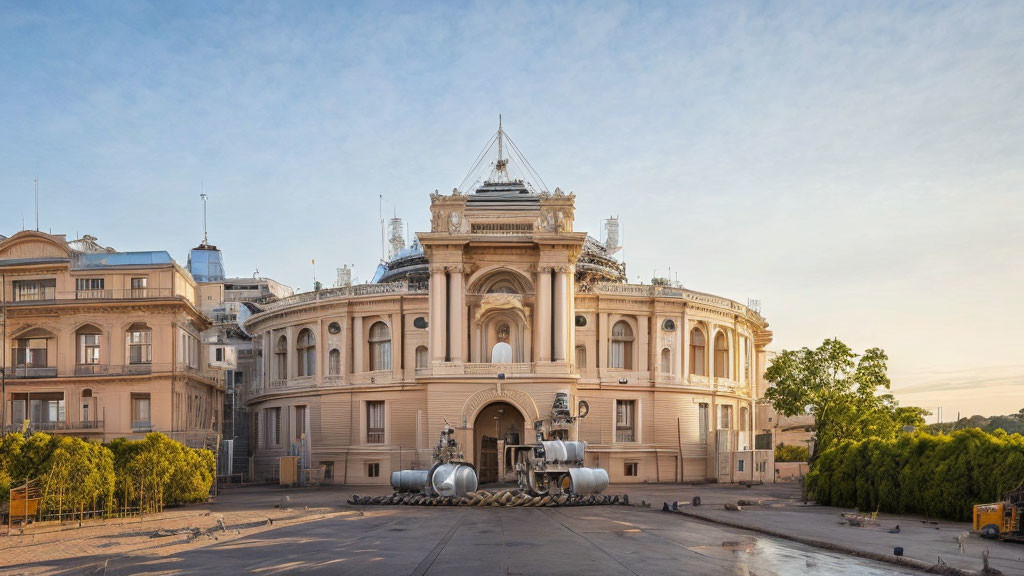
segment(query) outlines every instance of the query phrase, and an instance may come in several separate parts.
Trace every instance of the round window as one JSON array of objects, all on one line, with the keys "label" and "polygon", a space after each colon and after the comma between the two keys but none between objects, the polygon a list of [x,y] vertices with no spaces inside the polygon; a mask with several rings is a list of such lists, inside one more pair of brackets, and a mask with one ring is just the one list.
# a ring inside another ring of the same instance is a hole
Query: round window
[{"label": "round window", "polygon": [[575,318],[575,325],[578,327],[585,327],[587,324],[587,320],[585,316],[581,315],[577,315]]},{"label": "round window", "polygon": [[426,319],[423,317],[416,317],[413,322],[414,327],[420,329],[425,329],[428,325]]},{"label": "round window", "polygon": [[663,329],[666,331],[674,331],[676,327],[674,320],[670,319],[663,320]]},{"label": "round window", "polygon": [[334,334],[336,334],[340,333],[341,329],[340,324],[337,322],[333,322],[329,324],[328,329],[329,333]]}]

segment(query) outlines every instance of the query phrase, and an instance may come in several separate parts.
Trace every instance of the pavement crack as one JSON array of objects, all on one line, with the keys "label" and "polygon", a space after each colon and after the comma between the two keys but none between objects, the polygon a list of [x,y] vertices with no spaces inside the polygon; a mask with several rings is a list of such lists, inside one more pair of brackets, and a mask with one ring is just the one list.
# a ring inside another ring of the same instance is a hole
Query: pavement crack
[{"label": "pavement crack", "polygon": [[448,530],[438,543],[424,558],[411,573],[411,576],[421,576],[425,575],[432,565],[462,524],[467,514],[463,513],[458,518],[454,525]]}]

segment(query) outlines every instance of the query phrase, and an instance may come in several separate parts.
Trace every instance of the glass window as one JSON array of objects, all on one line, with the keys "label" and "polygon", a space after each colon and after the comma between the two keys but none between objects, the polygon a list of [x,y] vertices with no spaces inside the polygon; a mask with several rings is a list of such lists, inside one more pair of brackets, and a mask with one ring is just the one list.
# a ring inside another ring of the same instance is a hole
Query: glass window
[{"label": "glass window", "polygon": [[102,298],[105,296],[104,291],[104,278],[76,278],[76,298]]},{"label": "glass window", "polygon": [[384,443],[385,422],[384,401],[367,401],[367,444],[379,444]]},{"label": "glass window", "polygon": [[152,362],[152,331],[147,327],[143,325],[133,325],[129,330],[127,334],[128,354],[129,364],[148,364]]},{"label": "glass window", "polygon": [[282,335],[278,339],[275,350],[275,360],[277,375],[278,380],[284,380],[288,378],[287,361],[287,341],[286,336]]},{"label": "glass window", "polygon": [[612,329],[612,339],[610,348],[609,363],[609,367],[630,370],[632,369],[633,350],[633,333],[629,324],[625,321],[617,321]]},{"label": "glass window", "polygon": [[15,353],[16,367],[39,368],[43,368],[48,366],[47,348],[47,338],[22,338],[16,340],[17,347]]},{"label": "glass window", "polygon": [[635,410],[636,402],[633,400],[616,400],[616,442],[635,442]]},{"label": "glass window", "polygon": [[136,277],[130,279],[131,293],[131,298],[144,298],[147,296],[148,278],[144,277]]},{"label": "glass window", "polygon": [[717,332],[715,339],[715,377],[729,378],[729,350],[726,337],[724,332]]},{"label": "glass window", "polygon": [[390,370],[392,366],[391,359],[391,340],[389,328],[384,322],[376,322],[371,326],[369,334],[370,352],[370,371],[386,370]]},{"label": "glass window", "polygon": [[151,411],[150,398],[149,394],[132,394],[131,399],[131,410],[132,430],[138,432],[151,430]]},{"label": "glass window", "polygon": [[39,280],[34,280],[12,281],[12,285],[14,301],[22,301],[51,300],[55,298],[55,293],[56,279],[41,279]]},{"label": "glass window", "polygon": [[298,356],[298,377],[306,377],[315,375],[316,369],[315,346],[315,338],[311,330],[305,329],[299,333],[297,340],[296,349]]},{"label": "glass window", "polygon": [[706,354],[706,340],[703,331],[698,328],[693,328],[690,334],[690,374],[701,376],[706,376],[707,372],[705,356]]},{"label": "glass window", "polygon": [[100,341],[101,335],[97,333],[78,333],[78,354],[77,363],[84,365],[92,365],[99,364],[100,358]]},{"label": "glass window", "polygon": [[47,424],[66,421],[65,405],[63,393],[33,393],[29,395],[28,405],[30,413],[29,417],[33,426],[39,427],[45,429]]}]

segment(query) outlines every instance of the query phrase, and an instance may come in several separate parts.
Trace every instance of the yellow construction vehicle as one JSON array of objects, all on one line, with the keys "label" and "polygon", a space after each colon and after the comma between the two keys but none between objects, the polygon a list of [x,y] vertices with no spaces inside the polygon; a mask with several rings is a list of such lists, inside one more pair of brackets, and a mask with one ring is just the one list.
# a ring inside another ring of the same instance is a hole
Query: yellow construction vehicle
[{"label": "yellow construction vehicle", "polygon": [[1024,516],[1024,481],[1021,486],[1005,495],[1003,501],[996,503],[975,505],[973,511],[973,530],[984,538],[999,539],[1024,543],[1024,526],[1022,526],[1022,516]]}]

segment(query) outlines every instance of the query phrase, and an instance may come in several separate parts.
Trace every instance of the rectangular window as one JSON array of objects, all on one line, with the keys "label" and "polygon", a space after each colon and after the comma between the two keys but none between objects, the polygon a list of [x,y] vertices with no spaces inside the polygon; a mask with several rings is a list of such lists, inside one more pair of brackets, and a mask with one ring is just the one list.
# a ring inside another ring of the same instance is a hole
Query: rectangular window
[{"label": "rectangular window", "polygon": [[638,462],[626,462],[624,466],[624,476],[630,477],[634,477],[638,476]]},{"label": "rectangular window", "polygon": [[44,368],[48,366],[47,349],[47,339],[43,338],[23,338],[17,340],[17,348],[15,352],[16,367],[37,368]]},{"label": "rectangular window", "polygon": [[87,365],[92,365],[99,364],[100,346],[100,339],[101,335],[97,334],[79,334],[78,359],[78,364]]},{"label": "rectangular window", "polygon": [[46,429],[49,424],[66,421],[64,397],[64,393],[33,393],[29,399],[28,405],[30,413],[29,417],[33,426],[39,428]]},{"label": "rectangular window", "polygon": [[76,281],[76,298],[105,298],[104,283],[104,278],[78,278]]},{"label": "rectangular window", "polygon": [[82,422],[89,422],[90,420],[89,408],[89,404],[83,402],[82,407]]},{"label": "rectangular window", "polygon": [[265,419],[264,424],[264,432],[265,436],[263,444],[264,447],[279,446],[281,443],[280,428],[281,430],[281,410],[278,406],[277,408],[271,408],[263,410]]},{"label": "rectangular window", "polygon": [[706,444],[708,435],[709,423],[709,405],[706,403],[699,403],[699,436],[701,444]]},{"label": "rectangular window", "polygon": [[42,279],[40,280],[34,280],[12,281],[12,287],[14,294],[14,301],[27,301],[50,300],[55,299],[55,293],[56,279]]},{"label": "rectangular window", "polygon": [[635,400],[617,400],[616,405],[616,442],[635,442],[635,408],[636,404]]},{"label": "rectangular window", "polygon": [[132,428],[133,432],[147,432],[152,429],[151,422],[151,413],[150,394],[145,394],[133,393],[131,396],[131,414]]},{"label": "rectangular window", "polygon": [[259,411],[253,419],[253,425],[252,436],[253,442],[258,449],[260,449],[264,447],[263,439],[260,435],[260,419],[265,417],[264,411]]},{"label": "rectangular window", "polygon": [[148,364],[152,362],[152,332],[147,329],[139,329],[130,331],[127,336],[128,344],[128,356],[130,364]]},{"label": "rectangular window", "polygon": [[382,444],[385,440],[385,420],[384,401],[369,401],[366,403],[367,409],[367,444]]},{"label": "rectangular window", "polygon": [[224,350],[223,348],[219,347],[218,346],[215,350],[215,361],[218,362],[223,362]]},{"label": "rectangular window", "polygon": [[737,471],[739,472],[743,472],[744,470],[744,460],[740,458],[737,462]]},{"label": "rectangular window", "polygon": [[297,440],[302,438],[306,434],[307,420],[307,406],[295,406],[295,429],[294,433]]},{"label": "rectangular window", "polygon": [[373,478],[380,477],[380,464],[375,462],[373,463],[368,463],[367,468],[367,476]]},{"label": "rectangular window", "polygon": [[730,405],[721,405],[720,408],[720,418],[719,429],[731,429],[732,425],[733,407]]},{"label": "rectangular window", "polygon": [[148,279],[145,277],[137,277],[135,278],[131,278],[130,284],[131,288],[131,298],[143,298],[147,297],[147,291]]},{"label": "rectangular window", "polygon": [[27,394],[12,394],[11,408],[11,420],[10,424],[14,426],[20,426],[27,418]]}]

